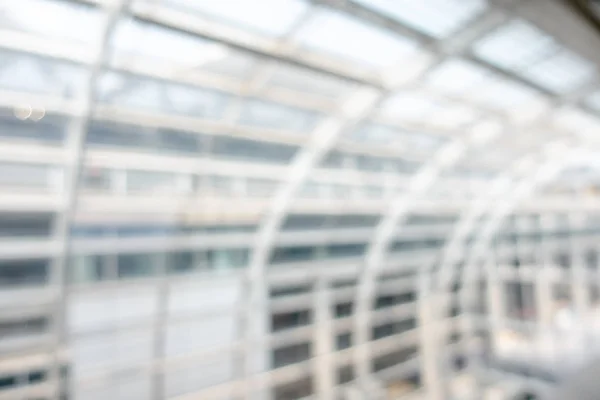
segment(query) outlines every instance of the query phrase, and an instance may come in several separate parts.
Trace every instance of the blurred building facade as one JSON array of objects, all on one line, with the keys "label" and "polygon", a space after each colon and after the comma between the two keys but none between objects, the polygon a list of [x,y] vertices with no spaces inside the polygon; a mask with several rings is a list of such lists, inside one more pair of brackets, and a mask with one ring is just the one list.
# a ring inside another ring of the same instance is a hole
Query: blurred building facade
[{"label": "blurred building facade", "polygon": [[[528,392],[543,395],[585,350],[566,346],[573,340],[571,319],[593,321],[599,294],[597,237],[600,233],[598,142],[600,103],[598,72],[600,37],[577,13],[559,1],[457,0],[390,1],[278,0],[4,0],[0,8],[0,399],[237,399],[457,399],[508,398]],[[593,328],[578,334],[595,344]]]}]

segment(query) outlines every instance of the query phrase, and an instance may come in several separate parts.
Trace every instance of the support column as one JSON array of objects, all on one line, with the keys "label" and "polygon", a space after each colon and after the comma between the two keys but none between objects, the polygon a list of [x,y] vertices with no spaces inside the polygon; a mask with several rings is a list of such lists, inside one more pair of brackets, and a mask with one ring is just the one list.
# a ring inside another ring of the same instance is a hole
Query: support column
[{"label": "support column", "polygon": [[496,346],[496,342],[493,335],[503,328],[507,317],[504,284],[504,282],[501,278],[496,265],[491,265],[487,272],[487,290],[486,292],[488,304],[488,328],[492,337],[492,343],[495,348]]},{"label": "support column", "polygon": [[158,280],[156,289],[157,303],[157,311],[154,319],[153,334],[153,361],[152,394],[152,400],[162,400],[166,398],[165,385],[165,372],[166,335],[168,324],[168,305],[170,288],[167,273],[168,268],[167,261],[168,263],[167,255],[164,253],[157,256],[157,260],[154,261],[157,263]]},{"label": "support column", "polygon": [[536,316],[537,324],[539,328],[547,327],[551,323],[553,315],[553,305],[554,303],[552,289],[552,280],[548,268],[544,267],[536,274],[536,278],[534,282],[534,287],[536,310]]},{"label": "support column", "polygon": [[315,393],[315,397],[321,400],[333,400],[335,396],[336,377],[337,365],[333,362],[335,349],[333,325],[332,301],[331,290],[327,279],[320,277],[315,285],[315,291],[313,309],[315,314],[313,336],[313,348]]},{"label": "support column", "polygon": [[569,215],[570,228],[572,233],[570,237],[572,285],[571,291],[572,295],[572,303],[576,314],[579,318],[584,317],[589,314],[590,308],[590,290],[588,282],[589,276],[589,271],[585,263],[585,258],[582,244],[581,243],[582,237],[579,233],[585,228],[585,214],[575,212]]},{"label": "support column", "polygon": [[430,289],[426,287],[424,291],[422,288],[418,304],[420,327],[419,331],[421,355],[421,376],[423,380],[423,384],[427,391],[427,400],[446,400],[445,391],[446,385],[443,374],[441,370],[440,359],[446,356],[442,343],[442,337],[445,335],[440,335],[439,323],[440,319],[434,314],[440,309],[439,298],[439,294],[430,293]]}]

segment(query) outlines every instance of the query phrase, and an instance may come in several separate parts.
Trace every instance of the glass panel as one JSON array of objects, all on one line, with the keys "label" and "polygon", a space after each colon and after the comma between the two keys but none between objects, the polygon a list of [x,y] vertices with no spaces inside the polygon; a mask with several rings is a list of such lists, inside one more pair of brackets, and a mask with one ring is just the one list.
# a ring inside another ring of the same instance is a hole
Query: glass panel
[{"label": "glass panel", "polygon": [[600,91],[596,92],[587,98],[585,102],[588,106],[595,110],[600,112]]},{"label": "glass panel", "polygon": [[108,256],[100,255],[83,255],[79,256],[75,256],[70,258],[69,275],[71,282],[76,283],[91,283],[101,281],[106,279],[109,277],[108,264]]},{"label": "glass panel", "polygon": [[208,252],[210,267],[215,270],[227,270],[240,268],[246,266],[249,260],[249,249],[218,249],[216,250],[212,250]]},{"label": "glass panel", "polygon": [[140,278],[153,276],[157,271],[158,263],[161,257],[159,254],[129,254],[125,255],[118,255],[117,262],[118,278]]},{"label": "glass panel", "polygon": [[167,268],[170,273],[176,274],[189,272],[193,271],[195,267],[194,262],[194,253],[187,251],[180,252],[174,252],[167,255]]},{"label": "glass panel", "polygon": [[342,350],[348,348],[352,346],[352,334],[350,333],[346,333],[338,335],[337,334],[336,341],[336,349],[338,350]]},{"label": "glass panel", "polygon": [[284,247],[276,248],[271,257],[271,263],[273,264],[287,262],[302,261],[306,261],[315,258],[317,249],[315,247],[307,246],[302,246],[300,247]]},{"label": "glass panel", "polygon": [[477,111],[470,107],[455,103],[436,101],[419,94],[406,92],[401,92],[391,97],[381,105],[381,111],[382,115],[395,120],[404,121],[415,123],[423,123],[450,128],[457,128],[473,122],[477,119],[478,115]]},{"label": "glass panel", "polygon": [[280,36],[289,31],[308,8],[308,4],[304,1],[300,0],[257,0],[236,2],[234,7],[229,1],[197,0],[162,0],[167,3],[187,8],[190,10],[197,10],[209,16],[239,25],[252,28],[262,33],[273,36]]},{"label": "glass panel", "polygon": [[367,143],[382,144],[391,143],[400,139],[401,133],[397,130],[387,126],[378,124],[365,123],[360,125],[350,132],[349,137],[355,140]]},{"label": "glass panel", "polygon": [[176,174],[159,172],[139,171],[127,171],[127,191],[130,193],[174,193],[177,189]]},{"label": "glass panel", "polygon": [[354,89],[355,85],[351,83],[313,71],[304,69],[281,63],[276,65],[267,82],[267,87],[279,87],[321,96],[333,98],[338,98],[342,96],[347,95]]},{"label": "glass panel", "polygon": [[557,43],[555,39],[531,24],[522,20],[513,20],[475,43],[473,49],[476,56],[496,66],[516,73],[535,84],[554,92],[562,93],[581,87],[595,75],[596,67],[591,63]]},{"label": "glass panel", "polygon": [[505,110],[510,110],[518,105],[531,105],[541,101],[541,94],[532,89],[501,77],[489,70],[461,59],[453,59],[445,62],[429,74],[425,81],[426,85],[447,95],[458,95],[484,104],[484,105]]},{"label": "glass panel", "polygon": [[102,30],[103,17],[98,8],[70,2],[43,0],[21,0],[4,2],[0,7],[0,29],[13,29],[38,34],[45,37],[65,39],[80,43],[98,43]]},{"label": "glass panel", "polygon": [[125,60],[129,64],[135,65],[136,57],[141,66],[150,59],[156,62],[162,62],[171,67],[190,67],[198,68],[208,63],[218,61],[226,57],[230,50],[224,45],[178,31],[155,25],[126,19],[118,24],[111,45],[115,58]]},{"label": "glass panel", "polygon": [[253,126],[299,132],[309,132],[315,124],[316,117],[313,112],[298,109],[283,105],[264,101],[256,99],[247,99],[242,106],[239,123],[243,125]]},{"label": "glass panel", "polygon": [[155,147],[154,129],[101,121],[91,121],[86,138],[88,145],[108,145],[118,147],[147,148],[151,148]]},{"label": "glass panel", "polygon": [[352,257],[359,256],[364,254],[366,248],[366,244],[341,244],[337,245],[332,245],[326,246],[326,252],[327,256],[332,258],[341,257]]},{"label": "glass panel", "polygon": [[379,215],[354,215],[348,214],[346,215],[340,215],[332,217],[333,221],[331,223],[332,228],[348,228],[369,227],[373,227],[378,223],[379,219]]},{"label": "glass panel", "polygon": [[98,98],[99,102],[138,109],[149,110],[156,110],[166,113],[179,114],[198,118],[217,119],[221,117],[229,100],[229,95],[214,90],[173,84],[168,82],[124,75],[111,72],[103,75],[98,82],[99,87]]},{"label": "glass panel", "polygon": [[327,222],[328,217],[325,215],[317,215],[303,214],[301,215],[289,215],[286,219],[283,225],[283,230],[296,230],[313,229],[317,229],[325,226]]},{"label": "glass panel", "polygon": [[48,279],[48,260],[6,260],[4,261],[0,261],[0,286],[8,288],[18,286],[42,285],[46,283]]},{"label": "glass panel", "polygon": [[255,179],[251,178],[247,180],[247,194],[251,196],[269,197],[275,194],[275,192],[279,186],[279,182],[273,180],[263,179]]},{"label": "glass panel", "polygon": [[26,164],[10,163],[0,162],[0,186],[10,187],[25,188],[49,189],[52,183],[50,177],[51,172],[53,168],[47,165]]},{"label": "glass panel", "polygon": [[0,50],[0,88],[37,94],[53,95],[63,98],[73,98],[81,90],[85,77],[84,69],[80,66],[43,57],[6,50]]},{"label": "glass panel", "polygon": [[54,219],[54,214],[48,213],[32,213],[0,212],[0,238],[33,237],[46,237],[50,236]]},{"label": "glass panel", "polygon": [[388,164],[385,159],[367,156],[357,156],[357,168],[364,171],[375,172],[380,172],[384,170]]},{"label": "glass panel", "polygon": [[15,110],[2,109],[0,112],[0,136],[2,140],[19,141],[23,141],[47,145],[62,145],[64,140],[68,121],[66,117],[44,114],[43,117],[40,113],[37,118],[33,118],[35,110],[30,108],[30,117],[25,119],[15,117]]},{"label": "glass panel", "polygon": [[83,170],[80,177],[81,181],[81,185],[80,190],[86,190],[102,192],[106,192],[110,191],[112,187],[112,183],[113,171],[105,168],[100,168],[88,167]]},{"label": "glass panel", "polygon": [[386,14],[422,32],[439,38],[447,36],[461,27],[481,13],[486,7],[486,0],[429,0],[425,1],[387,0],[357,0],[357,2]]},{"label": "glass panel", "polygon": [[332,11],[320,10],[304,25],[295,36],[295,40],[308,48],[320,51],[358,62],[364,65],[375,67],[388,67],[400,62],[403,58],[415,51],[417,47],[415,43],[403,37],[389,33],[373,26],[368,25],[350,17]]},{"label": "glass panel", "polygon": [[296,146],[257,141],[246,139],[230,137],[217,137],[213,138],[211,150],[213,154],[223,156],[228,156],[233,158],[255,160],[262,162],[287,163],[291,160],[297,150]]},{"label": "glass panel", "polygon": [[301,344],[296,344],[280,348],[274,350],[272,356],[272,364],[273,368],[278,368],[287,365],[304,361],[310,358],[311,350],[311,343],[303,343]]},{"label": "glass panel", "polygon": [[32,335],[44,333],[48,330],[48,319],[43,317],[26,317],[18,320],[7,320],[0,321],[0,337],[4,338],[11,337],[21,337],[24,335]]},{"label": "glass panel", "polygon": [[86,139],[89,145],[95,145],[154,150],[163,153],[200,153],[208,136],[192,132],[174,131],[175,130],[130,125],[101,121],[91,121]]}]

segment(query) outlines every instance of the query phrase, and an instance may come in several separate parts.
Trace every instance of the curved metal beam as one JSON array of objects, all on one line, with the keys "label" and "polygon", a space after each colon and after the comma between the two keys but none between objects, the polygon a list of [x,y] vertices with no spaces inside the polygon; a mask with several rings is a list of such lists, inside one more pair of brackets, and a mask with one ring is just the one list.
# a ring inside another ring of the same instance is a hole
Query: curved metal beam
[{"label": "curved metal beam", "polygon": [[[265,332],[265,319],[263,315],[267,309],[265,271],[279,228],[291,207],[296,194],[324,155],[332,148],[340,135],[349,127],[367,117],[383,98],[384,93],[370,88],[364,88],[357,91],[341,108],[339,115],[330,116],[319,125],[312,134],[309,142],[295,157],[289,169],[287,182],[283,183],[272,201],[267,213],[264,217],[258,232],[252,254],[252,258],[243,282],[241,300],[247,302],[243,305],[245,320],[242,330],[244,335],[246,356],[244,360],[243,373],[247,385],[251,376],[265,369],[261,358],[266,356],[263,347],[263,336]],[[251,386],[246,391],[248,398],[253,398],[254,394]]]},{"label": "curved metal beam", "polygon": [[131,0],[116,0],[110,3],[100,5],[106,8],[106,16],[98,43],[95,58],[89,70],[89,74],[81,91],[79,115],[75,117],[68,129],[67,143],[69,156],[66,164],[70,166],[65,181],[64,193],[66,197],[62,217],[55,226],[55,234],[61,244],[61,248],[51,268],[50,285],[56,289],[58,298],[55,311],[53,324],[56,343],[54,348],[52,364],[50,374],[58,383],[57,387],[60,388],[62,356],[61,352],[66,343],[68,333],[66,317],[67,297],[68,292],[67,287],[68,275],[66,271],[71,243],[70,228],[76,212],[81,171],[85,157],[85,141],[96,98],[96,84],[109,55],[109,43],[121,13],[128,8]]},{"label": "curved metal beam", "polygon": [[[461,259],[460,251],[468,234],[472,232],[479,218],[487,213],[491,215],[484,225],[465,266],[465,279],[471,278],[474,268],[478,265],[477,260],[483,257],[488,249],[492,239],[500,225],[504,217],[510,213],[522,198],[530,194],[540,184],[553,178],[564,164],[565,160],[558,161],[542,151],[542,158],[538,163],[534,162],[536,154],[531,154],[517,161],[512,169],[490,185],[490,190],[479,199],[475,201],[475,205],[464,212],[453,232],[451,241],[445,246],[443,260],[435,274],[439,277],[433,283],[438,285],[425,287],[432,292],[423,295],[430,295],[428,301],[435,297],[435,293],[451,293],[451,285],[453,281],[455,263]],[[437,307],[438,314],[437,319],[443,319],[448,307]],[[435,371],[441,385],[439,376],[443,375],[445,371]],[[511,183],[514,183],[511,190],[507,190]],[[501,199],[497,198],[504,193]],[[462,295],[466,294],[463,288]],[[489,212],[490,206],[493,212]],[[506,193],[510,194],[507,199]]]},{"label": "curved metal beam", "polygon": [[355,316],[355,350],[356,364],[358,368],[357,375],[358,379],[366,379],[369,374],[368,362],[371,324],[370,319],[371,308],[373,303],[376,282],[383,260],[392,241],[397,227],[409,213],[418,199],[436,183],[442,172],[453,165],[463,157],[469,149],[474,146],[481,145],[495,137],[499,132],[498,126],[494,125],[486,127],[480,123],[471,128],[471,132],[463,137],[454,140],[435,153],[430,161],[411,177],[406,191],[395,197],[376,228],[374,236],[368,247],[364,265],[360,274],[355,303],[356,307]]},{"label": "curved metal beam", "polygon": [[[453,280],[454,265],[464,257],[464,244],[469,234],[473,232],[480,218],[484,216],[499,196],[509,191],[512,184],[525,172],[523,166],[531,166],[534,159],[533,154],[528,154],[515,162],[513,168],[495,179],[489,185],[489,189],[483,194],[473,201],[472,206],[463,211],[444,247],[438,269],[434,273],[433,268],[424,270],[421,291],[419,300],[425,307],[430,306],[432,314],[431,318],[433,322],[441,320],[447,312],[448,303],[438,301],[437,295],[444,296],[451,293],[451,287]],[[429,364],[425,367],[426,381],[439,388],[438,398],[442,398],[444,389],[442,379],[444,371],[439,371],[441,365],[435,360],[429,360]],[[435,340],[429,341],[428,345],[439,347],[439,341],[443,339],[436,336]],[[432,275],[437,275],[435,280]],[[422,334],[427,335],[428,331]]]}]

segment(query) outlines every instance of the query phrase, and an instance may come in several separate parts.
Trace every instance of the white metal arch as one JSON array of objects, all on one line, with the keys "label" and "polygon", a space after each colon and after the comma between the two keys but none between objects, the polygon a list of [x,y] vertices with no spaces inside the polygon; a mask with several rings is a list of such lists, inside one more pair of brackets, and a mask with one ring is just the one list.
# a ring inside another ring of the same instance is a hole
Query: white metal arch
[{"label": "white metal arch", "polygon": [[53,329],[55,344],[50,374],[57,382],[56,387],[58,391],[62,385],[58,383],[61,378],[62,351],[67,339],[66,303],[68,291],[66,286],[68,277],[67,270],[71,237],[69,230],[77,208],[78,196],[78,188],[82,167],[85,160],[85,140],[96,100],[96,87],[98,79],[109,56],[109,45],[120,15],[130,6],[131,0],[116,0],[109,3],[101,3],[98,7],[104,7],[106,14],[96,46],[94,59],[88,70],[88,75],[81,90],[78,114],[74,116],[67,133],[67,155],[68,175],[65,175],[65,200],[61,217],[55,227],[55,232],[61,247],[53,263],[51,270],[50,284],[57,290],[56,308],[54,314]]},{"label": "white metal arch", "polygon": [[480,123],[471,128],[469,133],[452,141],[434,154],[429,162],[411,177],[406,191],[395,197],[387,211],[383,215],[381,221],[376,228],[374,236],[369,245],[365,259],[365,263],[361,271],[356,295],[355,328],[355,351],[356,361],[359,368],[357,372],[358,377],[364,379],[369,375],[369,371],[367,359],[369,355],[368,348],[370,327],[369,318],[377,276],[388,248],[393,239],[396,228],[412,209],[416,201],[429,189],[435,184],[441,173],[461,159],[470,148],[477,145],[482,145],[493,138],[500,131],[493,126],[486,127],[495,131],[482,135],[482,129],[487,129]]},{"label": "white metal arch", "polygon": [[[479,200],[476,205],[462,215],[457,227],[454,229],[452,238],[446,246],[444,259],[437,271],[433,272],[439,278],[430,280],[431,285],[425,285],[424,302],[430,301],[435,298],[435,293],[449,294],[451,285],[453,281],[453,267],[458,260],[457,251],[460,243],[464,241],[476,223],[478,218],[491,209],[490,216],[484,225],[465,264],[465,279],[470,279],[474,273],[474,269],[479,265],[478,260],[483,258],[496,232],[500,226],[504,217],[512,212],[520,200],[532,193],[536,187],[552,179],[571,160],[567,157],[557,160],[554,148],[555,142],[546,147],[538,163],[533,162],[534,157],[530,155],[516,162],[514,169],[490,185],[490,191]],[[438,310],[434,318],[439,319],[445,318],[449,304],[437,302],[433,308]],[[429,379],[442,385],[441,378],[445,371],[430,371],[437,376]],[[513,180],[509,177],[512,173],[521,176]],[[501,194],[505,195],[500,203],[496,197]],[[509,190],[511,180],[514,184]],[[463,288],[462,295],[466,295]]]},{"label": "white metal arch", "polygon": [[[361,87],[340,106],[338,114],[329,116],[316,127],[310,136],[309,142],[297,154],[289,167],[288,178],[281,186],[272,200],[269,208],[260,225],[252,251],[251,261],[243,279],[241,301],[246,302],[242,305],[243,319],[241,330],[246,350],[251,349],[251,356],[244,356],[243,375],[246,386],[251,385],[251,376],[262,370],[260,356],[264,357],[265,351],[261,348],[264,341],[264,321],[260,316],[266,309],[266,293],[265,270],[280,227],[288,213],[298,191],[307,180],[323,156],[326,155],[346,129],[355,126],[367,118],[382,101],[397,90],[401,89],[405,83],[410,83],[432,66],[429,53],[419,53],[391,77],[388,81],[390,87],[386,89],[378,89],[371,87]],[[253,389],[249,388],[245,392],[248,398],[255,396]]]},{"label": "white metal arch", "polygon": [[[264,340],[265,321],[262,315],[266,309],[266,294],[265,269],[279,228],[287,214],[297,192],[321,159],[335,143],[338,138],[347,127],[357,123],[368,116],[371,111],[383,98],[384,94],[371,88],[361,88],[341,107],[340,115],[330,116],[317,127],[311,135],[309,142],[295,157],[289,169],[287,182],[283,183],[273,199],[269,208],[260,226],[252,252],[252,257],[243,282],[241,300],[245,302],[243,309],[245,320],[241,329],[245,342],[245,351],[251,353],[244,358],[243,373],[247,386],[251,376],[263,370],[260,359],[265,356],[261,344]],[[257,395],[251,387],[247,387],[246,394],[249,399]]]},{"label": "white metal arch", "polygon": [[[432,301],[436,304],[431,304],[434,315],[432,315],[434,320],[441,320],[446,314],[449,303],[441,301],[435,301],[437,295],[444,296],[450,294],[455,264],[464,256],[462,252],[464,242],[469,234],[474,231],[480,217],[484,216],[494,205],[500,195],[509,193],[513,196],[521,191],[520,186],[528,185],[531,175],[537,176],[536,172],[544,169],[548,162],[536,152],[523,156],[513,163],[513,167],[490,183],[489,188],[483,195],[473,201],[473,205],[463,212],[444,247],[441,261],[436,272],[429,269],[424,270],[422,290],[420,302],[428,304]],[[431,365],[425,370],[436,375],[427,379],[431,382],[437,382],[441,386],[441,378],[440,371],[431,371]],[[507,200],[504,196],[505,205],[512,201],[512,196]],[[435,341],[428,345],[436,345]],[[536,162],[536,157],[541,159]],[[469,265],[476,265],[474,262]]]}]

